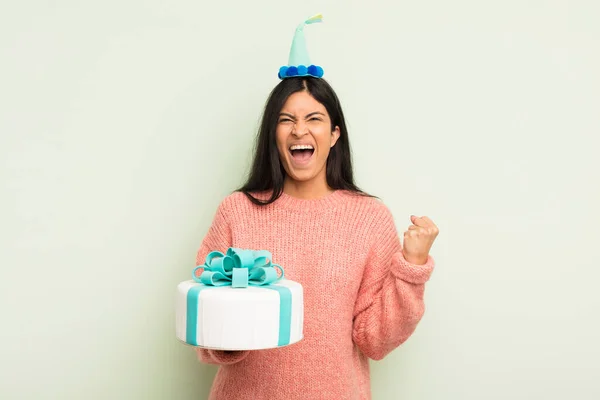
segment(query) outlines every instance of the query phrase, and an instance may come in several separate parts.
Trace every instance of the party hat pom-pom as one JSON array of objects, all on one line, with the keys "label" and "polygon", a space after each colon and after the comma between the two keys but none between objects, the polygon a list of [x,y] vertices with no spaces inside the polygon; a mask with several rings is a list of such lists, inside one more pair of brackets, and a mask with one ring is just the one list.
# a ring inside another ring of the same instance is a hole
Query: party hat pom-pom
[{"label": "party hat pom-pom", "polygon": [[307,74],[307,67],[303,65],[300,65],[297,67],[298,75],[303,76]]},{"label": "party hat pom-pom", "polygon": [[282,79],[285,77],[286,77],[286,73],[288,68],[287,66],[284,66],[280,67],[278,75],[279,78]]}]

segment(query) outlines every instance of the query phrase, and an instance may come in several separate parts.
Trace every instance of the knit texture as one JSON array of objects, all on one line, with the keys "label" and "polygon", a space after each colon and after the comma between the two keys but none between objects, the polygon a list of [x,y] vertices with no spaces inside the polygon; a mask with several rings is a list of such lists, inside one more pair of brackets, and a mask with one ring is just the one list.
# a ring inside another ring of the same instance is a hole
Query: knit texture
[{"label": "knit texture", "polygon": [[231,352],[196,349],[200,362],[220,365],[210,392],[210,400],[288,400],[301,399],[362,400],[371,398],[369,359],[380,360],[408,339],[424,314],[424,285],[433,271],[434,261],[430,255],[425,265],[413,265],[404,259],[399,236],[389,209],[379,200],[339,190],[319,199],[303,200],[284,194],[273,204],[261,207],[251,203],[243,193],[236,192],[225,198],[219,206],[213,221],[197,253],[196,265],[204,263],[206,255],[213,250],[225,251],[230,247],[271,251],[274,262],[284,267],[286,278],[301,283],[304,291],[304,337],[301,342],[277,349]]}]

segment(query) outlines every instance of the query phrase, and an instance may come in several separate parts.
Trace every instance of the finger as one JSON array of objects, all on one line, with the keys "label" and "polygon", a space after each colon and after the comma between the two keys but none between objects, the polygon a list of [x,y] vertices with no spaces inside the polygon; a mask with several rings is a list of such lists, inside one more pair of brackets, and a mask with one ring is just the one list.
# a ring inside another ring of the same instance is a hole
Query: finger
[{"label": "finger", "polygon": [[423,227],[427,227],[429,226],[427,221],[422,218],[424,217],[419,217],[412,215],[411,216],[411,220],[413,223],[415,225]]},{"label": "finger", "polygon": [[408,227],[407,232],[411,232],[414,233],[414,236],[424,237],[428,237],[433,236],[434,238],[437,234],[436,228],[426,227],[412,225]]},{"label": "finger", "polygon": [[421,219],[422,220],[426,223],[431,227],[436,227],[435,223],[428,217],[426,216],[422,216]]},{"label": "finger", "polygon": [[437,227],[430,218],[426,216],[421,216],[423,217],[415,217],[414,224],[428,229],[431,233],[437,233],[438,229]]},{"label": "finger", "polygon": [[423,216],[422,219],[424,221],[427,223],[429,233],[430,233],[435,236],[437,236],[439,233],[439,229],[436,225],[429,217]]},{"label": "finger", "polygon": [[408,230],[404,232],[404,237],[413,237],[417,236],[418,232],[417,230]]}]

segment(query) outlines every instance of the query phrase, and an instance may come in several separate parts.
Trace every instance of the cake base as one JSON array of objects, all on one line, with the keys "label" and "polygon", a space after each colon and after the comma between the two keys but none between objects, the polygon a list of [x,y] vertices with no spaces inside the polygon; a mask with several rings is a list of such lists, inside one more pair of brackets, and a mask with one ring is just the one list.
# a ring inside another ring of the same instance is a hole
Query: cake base
[{"label": "cake base", "polygon": [[303,339],[303,290],[300,284],[291,280],[283,279],[274,284],[262,286],[250,286],[242,288],[205,286],[192,280],[182,282],[177,286],[176,303],[176,336],[181,342],[195,347],[216,350],[236,351],[270,349],[289,346]]}]

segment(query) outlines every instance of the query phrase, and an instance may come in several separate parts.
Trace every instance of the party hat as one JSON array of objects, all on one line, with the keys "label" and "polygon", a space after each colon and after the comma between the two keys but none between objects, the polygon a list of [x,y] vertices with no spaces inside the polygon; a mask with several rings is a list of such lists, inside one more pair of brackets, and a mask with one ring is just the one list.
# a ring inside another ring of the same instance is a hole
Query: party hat
[{"label": "party hat", "polygon": [[306,44],[304,33],[304,26],[310,24],[323,22],[323,18],[320,13],[309,18],[300,24],[296,29],[289,54],[288,65],[280,67],[278,77],[282,79],[299,76],[311,76],[319,78],[323,77],[323,69],[319,66],[315,65],[311,63]]}]

